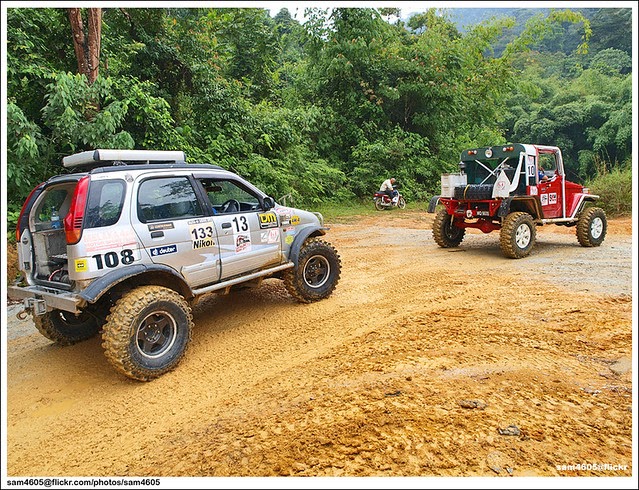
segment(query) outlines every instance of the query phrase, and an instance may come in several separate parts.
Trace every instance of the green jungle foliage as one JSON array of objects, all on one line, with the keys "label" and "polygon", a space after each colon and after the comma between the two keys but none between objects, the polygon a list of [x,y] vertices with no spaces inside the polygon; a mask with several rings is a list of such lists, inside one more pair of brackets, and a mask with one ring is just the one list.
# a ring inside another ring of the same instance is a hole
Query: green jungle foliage
[{"label": "green jungle foliage", "polygon": [[599,161],[606,161],[610,175],[625,175],[619,163],[631,159],[631,9],[515,9],[503,16],[457,24],[451,20],[464,9],[430,10],[399,21],[396,9],[338,8],[329,10],[307,9],[304,22],[295,21],[285,8],[272,17],[267,10],[255,8],[103,8],[99,77],[92,85],[78,71],[66,8],[11,8],[7,10],[7,161],[8,217],[14,220],[31,188],[51,175],[64,172],[60,162],[64,155],[99,147],[184,150],[190,162],[217,164],[239,173],[275,197],[309,207],[368,200],[384,179],[394,175],[409,202],[424,201],[439,191],[440,173],[455,171],[461,151],[467,147],[519,142],[561,146],[571,179],[583,182],[598,176]]},{"label": "green jungle foliage", "polygon": [[630,216],[632,213],[632,203],[633,199],[632,184],[632,172],[630,159],[625,164],[620,167],[615,167],[610,170],[601,162],[597,176],[587,182],[591,192],[600,196],[597,206],[602,207],[609,216]]}]

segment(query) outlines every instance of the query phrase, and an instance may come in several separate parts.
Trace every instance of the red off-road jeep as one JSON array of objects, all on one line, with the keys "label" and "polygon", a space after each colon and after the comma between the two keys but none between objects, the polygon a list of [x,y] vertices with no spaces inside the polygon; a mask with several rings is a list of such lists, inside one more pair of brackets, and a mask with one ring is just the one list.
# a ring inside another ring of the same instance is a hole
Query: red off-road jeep
[{"label": "red off-road jeep", "polygon": [[577,239],[583,247],[598,247],[604,240],[607,229],[607,221],[604,211],[598,207],[588,207],[600,197],[589,193],[588,189],[580,185],[566,180],[561,151],[558,147],[524,144],[506,144],[506,145],[466,150],[462,152],[459,173],[442,175],[442,194],[432,198],[427,211],[434,212],[438,204],[444,205],[436,214],[433,225],[433,237],[438,245],[445,248],[456,247],[462,242],[467,228],[476,228],[486,233],[500,229],[500,247],[505,256],[511,258],[522,258],[529,254],[534,245],[536,236],[536,226],[551,224],[563,226],[576,226]]}]

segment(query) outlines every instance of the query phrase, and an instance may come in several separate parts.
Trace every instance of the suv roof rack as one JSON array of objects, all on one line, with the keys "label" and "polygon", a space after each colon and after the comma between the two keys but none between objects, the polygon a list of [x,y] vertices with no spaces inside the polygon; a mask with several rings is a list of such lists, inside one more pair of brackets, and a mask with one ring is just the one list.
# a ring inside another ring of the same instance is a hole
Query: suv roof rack
[{"label": "suv roof rack", "polygon": [[185,155],[183,151],[142,150],[96,149],[67,156],[62,159],[64,168],[71,168],[83,166],[99,166],[109,162],[114,165],[126,165],[126,162],[134,162],[139,164],[160,163],[185,163]]}]

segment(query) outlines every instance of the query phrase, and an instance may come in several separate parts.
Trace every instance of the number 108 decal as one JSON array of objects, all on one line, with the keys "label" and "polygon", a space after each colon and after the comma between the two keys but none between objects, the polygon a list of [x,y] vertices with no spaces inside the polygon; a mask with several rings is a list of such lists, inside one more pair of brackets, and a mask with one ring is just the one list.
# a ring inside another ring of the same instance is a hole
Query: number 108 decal
[{"label": "number 108 decal", "polygon": [[97,270],[101,270],[105,268],[114,268],[121,264],[124,265],[131,265],[136,259],[136,257],[133,250],[129,249],[122,249],[119,254],[114,251],[107,252],[103,254],[97,254],[90,257],[94,259]]}]

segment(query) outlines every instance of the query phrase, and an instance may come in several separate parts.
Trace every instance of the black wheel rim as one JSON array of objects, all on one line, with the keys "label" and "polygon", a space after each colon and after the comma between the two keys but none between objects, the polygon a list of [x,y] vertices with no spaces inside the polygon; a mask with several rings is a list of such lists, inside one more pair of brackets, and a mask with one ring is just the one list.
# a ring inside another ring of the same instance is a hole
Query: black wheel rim
[{"label": "black wheel rim", "polygon": [[316,255],[309,258],[309,259],[304,266],[303,275],[305,283],[312,288],[319,288],[327,282],[330,274],[331,267],[327,258],[321,255]]},{"label": "black wheel rim", "polygon": [[446,236],[449,240],[454,240],[458,238],[462,230],[459,228],[449,223],[445,227],[444,232]]},{"label": "black wheel rim", "polygon": [[165,311],[161,311],[152,313],[145,317],[138,328],[136,338],[136,346],[140,354],[148,358],[155,359],[163,356],[172,348],[176,340],[177,334],[177,323],[173,316]]}]

